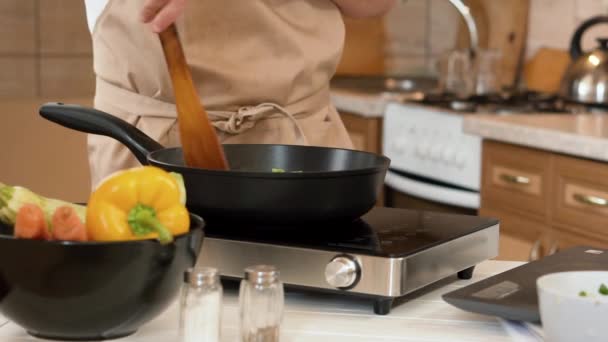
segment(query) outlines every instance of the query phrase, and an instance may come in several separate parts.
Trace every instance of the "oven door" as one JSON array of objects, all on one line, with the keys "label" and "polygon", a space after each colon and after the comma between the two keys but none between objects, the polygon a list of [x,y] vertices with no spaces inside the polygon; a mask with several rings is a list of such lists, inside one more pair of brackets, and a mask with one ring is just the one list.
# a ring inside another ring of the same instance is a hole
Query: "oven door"
[{"label": "oven door", "polygon": [[392,207],[399,207],[413,209],[428,210],[446,212],[464,214],[476,215],[480,205],[480,196],[478,192],[457,187],[401,172],[389,170],[384,181],[387,188],[385,192],[385,201],[387,206]]}]

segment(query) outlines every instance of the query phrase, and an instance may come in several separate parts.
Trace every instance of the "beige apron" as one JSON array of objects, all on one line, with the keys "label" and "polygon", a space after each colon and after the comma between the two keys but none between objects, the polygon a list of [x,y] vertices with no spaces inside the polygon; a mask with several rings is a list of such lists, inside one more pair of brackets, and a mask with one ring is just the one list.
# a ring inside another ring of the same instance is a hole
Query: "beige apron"
[{"label": "beige apron", "polygon": [[[352,148],[352,143],[335,109],[330,103],[329,80],[334,73],[342,51],[344,36],[344,25],[338,8],[329,0],[195,0],[189,2],[185,15],[176,23],[198,92],[224,143],[262,143],[305,144],[321,146]],[[97,77],[95,107],[128,121],[165,146],[179,146],[173,91],[158,36],[137,20],[144,0],[111,0],[97,21],[93,34],[94,66]],[[118,142],[105,137],[90,135],[88,141],[92,181],[93,187],[109,173],[138,164],[130,152]]]}]

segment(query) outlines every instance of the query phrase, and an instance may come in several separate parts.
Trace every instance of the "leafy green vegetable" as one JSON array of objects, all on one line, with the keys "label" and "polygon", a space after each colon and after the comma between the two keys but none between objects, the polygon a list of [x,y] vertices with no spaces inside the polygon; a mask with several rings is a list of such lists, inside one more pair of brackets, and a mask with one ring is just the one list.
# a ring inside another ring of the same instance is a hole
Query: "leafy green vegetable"
[{"label": "leafy green vegetable", "polygon": [[580,291],[579,294],[580,297],[587,297],[587,292],[585,291]]}]

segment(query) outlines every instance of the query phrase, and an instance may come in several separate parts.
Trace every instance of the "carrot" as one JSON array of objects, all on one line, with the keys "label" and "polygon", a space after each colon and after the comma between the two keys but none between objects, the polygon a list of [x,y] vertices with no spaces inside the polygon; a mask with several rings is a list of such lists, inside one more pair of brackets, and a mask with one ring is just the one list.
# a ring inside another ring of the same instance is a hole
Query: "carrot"
[{"label": "carrot", "polygon": [[32,204],[24,204],[18,211],[16,218],[14,229],[14,235],[18,238],[50,240],[50,234],[43,210],[38,205]]},{"label": "carrot", "polygon": [[86,228],[84,224],[80,219],[74,208],[67,206],[62,206],[57,208],[52,217],[52,237],[57,240],[78,241],[86,241],[88,240]]}]

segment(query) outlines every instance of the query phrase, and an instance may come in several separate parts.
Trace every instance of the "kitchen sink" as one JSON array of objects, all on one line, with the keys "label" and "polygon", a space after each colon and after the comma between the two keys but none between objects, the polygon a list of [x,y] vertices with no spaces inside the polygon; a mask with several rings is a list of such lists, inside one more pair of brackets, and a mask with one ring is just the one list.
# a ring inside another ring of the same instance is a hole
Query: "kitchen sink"
[{"label": "kitchen sink", "polygon": [[387,96],[391,95],[415,99],[424,97],[424,94],[436,91],[438,84],[437,79],[431,77],[419,76],[386,76],[382,75],[372,76],[344,76],[340,75],[334,77],[331,81],[331,85],[332,89],[349,91],[374,95],[374,94]]}]

